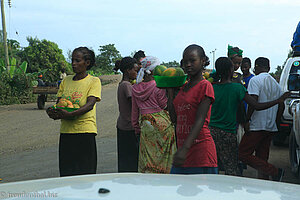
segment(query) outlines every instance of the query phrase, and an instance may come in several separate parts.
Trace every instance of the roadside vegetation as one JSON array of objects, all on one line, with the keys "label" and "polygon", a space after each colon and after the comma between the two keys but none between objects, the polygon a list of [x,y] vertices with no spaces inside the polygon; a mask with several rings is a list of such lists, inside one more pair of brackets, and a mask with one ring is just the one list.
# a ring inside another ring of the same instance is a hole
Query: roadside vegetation
[{"label": "roadside vegetation", "polygon": [[[61,72],[64,71],[69,75],[73,73],[71,63],[71,49],[67,53],[67,59],[63,54],[63,52],[56,43],[43,39],[41,40],[37,38],[27,37],[28,45],[27,47],[21,47],[19,41],[7,39],[9,51],[9,68],[5,68],[3,37],[2,38],[2,30],[0,33],[0,105],[16,104],[20,104],[32,102],[36,102],[37,96],[32,94],[32,87],[37,85],[37,78],[39,74],[43,74],[43,81],[46,83],[56,83],[59,79]],[[95,76],[114,74],[113,70],[115,61],[122,58],[121,54],[116,48],[114,44],[108,44],[100,46],[99,47],[98,51],[94,50],[96,55],[96,61],[95,65],[88,73]]]}]

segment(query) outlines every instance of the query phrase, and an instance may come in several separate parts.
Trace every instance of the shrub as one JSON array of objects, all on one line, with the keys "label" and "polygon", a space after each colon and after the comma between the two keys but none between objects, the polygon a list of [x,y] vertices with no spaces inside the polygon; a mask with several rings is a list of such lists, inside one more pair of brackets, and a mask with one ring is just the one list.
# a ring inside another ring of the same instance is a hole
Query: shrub
[{"label": "shrub", "polygon": [[0,81],[1,79],[0,86],[0,105],[18,104],[23,103],[27,103],[35,101],[35,99],[32,93],[32,85],[33,77],[29,75],[21,74],[15,74],[12,79],[7,72],[2,72],[0,75]]}]

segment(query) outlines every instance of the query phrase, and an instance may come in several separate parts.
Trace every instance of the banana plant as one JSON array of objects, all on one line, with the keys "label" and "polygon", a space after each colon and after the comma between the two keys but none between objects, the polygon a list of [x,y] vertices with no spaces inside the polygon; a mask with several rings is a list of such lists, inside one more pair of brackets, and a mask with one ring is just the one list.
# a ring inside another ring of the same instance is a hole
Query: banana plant
[{"label": "banana plant", "polygon": [[10,78],[12,78],[14,76],[16,67],[16,62],[17,62],[15,58],[11,58],[13,59],[9,59],[9,65],[10,63],[9,72]]},{"label": "banana plant", "polygon": [[[11,79],[15,74],[26,74],[27,67],[27,63],[25,60],[21,65],[17,66],[17,61],[14,57],[9,60],[10,61],[9,63],[10,65],[9,70],[10,68],[9,73]],[[0,66],[2,66],[2,70],[5,70],[4,61],[2,60],[0,60]]]},{"label": "banana plant", "polygon": [[16,73],[21,73],[26,74],[26,72],[28,64],[26,61],[23,61],[21,65],[19,65],[16,69]]}]

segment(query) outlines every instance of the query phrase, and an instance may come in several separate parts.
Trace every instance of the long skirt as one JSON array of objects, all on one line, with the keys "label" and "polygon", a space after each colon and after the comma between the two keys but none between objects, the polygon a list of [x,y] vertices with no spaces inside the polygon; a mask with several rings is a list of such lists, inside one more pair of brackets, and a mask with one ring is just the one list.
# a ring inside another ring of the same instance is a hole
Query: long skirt
[{"label": "long skirt", "polygon": [[214,140],[217,152],[218,162],[218,163],[222,163],[225,171],[226,176],[227,175],[240,175],[240,173],[238,169],[238,151],[237,138],[236,134],[225,131],[216,127],[214,127],[210,126],[209,128],[212,136]]},{"label": "long skirt", "polygon": [[140,144],[139,153],[138,172],[145,173],[170,173],[170,172],[172,166],[173,156],[177,152],[175,136],[175,131],[174,127],[171,122],[169,115],[167,111],[164,110],[156,113],[146,114],[141,115],[141,127]]},{"label": "long skirt", "polygon": [[94,133],[74,133],[70,134],[64,133],[60,133],[59,150],[59,169],[61,177],[66,176],[80,175],[91,174],[95,174],[97,167],[97,150],[95,136],[97,135]]}]

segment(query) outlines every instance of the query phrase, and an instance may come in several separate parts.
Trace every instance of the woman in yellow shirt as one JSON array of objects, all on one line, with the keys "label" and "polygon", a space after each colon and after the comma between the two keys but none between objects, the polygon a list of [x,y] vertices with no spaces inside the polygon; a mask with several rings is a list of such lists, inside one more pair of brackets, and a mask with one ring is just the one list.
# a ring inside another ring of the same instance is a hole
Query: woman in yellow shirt
[{"label": "woman in yellow shirt", "polygon": [[68,112],[62,109],[47,108],[47,113],[53,120],[61,119],[60,137],[59,144],[59,164],[60,176],[66,176],[88,174],[95,174],[97,166],[97,151],[95,137],[97,133],[96,118],[96,102],[101,100],[101,83],[99,78],[91,76],[86,72],[95,64],[95,56],[94,52],[86,47],[79,47],[74,50],[72,54],[72,67],[75,75],[67,76],[60,85],[57,95],[58,98],[57,103],[62,98],[66,99],[74,104],[79,104],[80,108],[72,112]]}]

